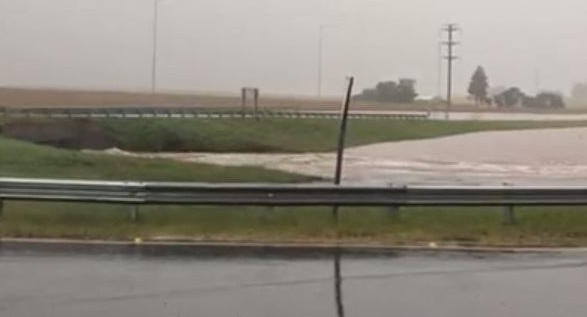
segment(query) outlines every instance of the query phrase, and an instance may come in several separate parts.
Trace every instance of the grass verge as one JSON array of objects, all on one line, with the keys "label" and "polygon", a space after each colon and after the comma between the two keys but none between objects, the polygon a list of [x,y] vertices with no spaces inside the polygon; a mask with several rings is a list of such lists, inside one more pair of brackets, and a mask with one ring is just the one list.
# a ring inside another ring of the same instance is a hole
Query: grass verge
[{"label": "grass verge", "polygon": [[[214,119],[188,119],[184,120],[152,119],[135,120],[131,119],[103,120],[98,121],[108,135],[115,140],[119,148],[131,151],[153,152],[164,151],[238,152],[318,152],[335,150],[339,123],[335,120],[305,119],[294,120],[282,119],[268,119],[257,122],[253,120],[231,119],[222,120]],[[587,122],[474,122],[470,121],[456,122],[434,121],[361,120],[350,120],[348,132],[348,146],[356,146],[382,142],[411,140],[432,138],[473,132],[488,131],[580,127],[587,127]]]},{"label": "grass verge", "polygon": [[398,216],[390,216],[389,212],[380,208],[342,208],[338,227],[331,221],[331,208],[308,208],[198,207],[142,206],[138,224],[131,221],[128,206],[51,203],[6,202],[4,215],[0,219],[0,236],[20,238],[58,238],[128,240],[137,237],[152,239],[159,237],[171,237],[209,241],[307,242],[332,242],[336,241],[396,245],[437,243],[441,245],[510,246],[587,246],[587,208],[521,208],[517,210],[518,223],[514,225],[502,225],[502,215],[498,208],[404,208]]},{"label": "grass verge", "polygon": [[225,167],[205,164],[183,163],[166,160],[129,158],[81,153],[77,151],[64,150],[35,145],[19,141],[0,138],[0,177],[60,178],[115,180],[183,181],[214,182],[300,182],[313,180],[312,178],[283,172],[254,167]]},{"label": "grass verge", "polygon": [[[221,152],[294,153],[335,151],[339,124],[337,120],[321,119],[266,119],[259,121],[248,119],[164,119],[160,118],[126,119],[51,119],[35,118],[33,119],[13,119],[3,125],[4,133],[23,140],[73,149],[88,148],[96,148],[96,142],[100,143],[99,148],[116,147],[129,151],[144,152]],[[383,142],[412,140],[433,138],[474,132],[554,128],[587,127],[587,121],[458,121],[452,122],[428,120],[424,121],[376,120],[363,120],[350,120],[348,132],[348,146],[357,146]]]}]

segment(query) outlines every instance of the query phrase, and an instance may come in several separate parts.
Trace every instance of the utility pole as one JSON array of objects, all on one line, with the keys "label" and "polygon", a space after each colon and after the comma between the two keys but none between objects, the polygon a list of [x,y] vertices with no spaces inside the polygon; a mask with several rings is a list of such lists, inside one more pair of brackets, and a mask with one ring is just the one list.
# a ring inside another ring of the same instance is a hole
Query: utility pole
[{"label": "utility pole", "polygon": [[446,120],[450,120],[450,112],[452,105],[453,65],[454,60],[458,59],[458,57],[454,55],[454,46],[460,43],[454,41],[454,33],[459,31],[459,27],[455,24],[451,23],[452,24],[448,24],[442,28],[442,31],[447,33],[448,40],[441,45],[447,46],[447,50],[448,54],[444,57],[447,61],[447,94],[446,99],[447,103],[446,112]]},{"label": "utility pole", "polygon": [[439,41],[438,46],[438,59],[437,64],[438,62],[437,69],[437,96],[441,98],[442,96],[442,89],[443,79],[442,81],[443,74],[442,70],[443,70],[442,66],[443,62],[443,43]]}]

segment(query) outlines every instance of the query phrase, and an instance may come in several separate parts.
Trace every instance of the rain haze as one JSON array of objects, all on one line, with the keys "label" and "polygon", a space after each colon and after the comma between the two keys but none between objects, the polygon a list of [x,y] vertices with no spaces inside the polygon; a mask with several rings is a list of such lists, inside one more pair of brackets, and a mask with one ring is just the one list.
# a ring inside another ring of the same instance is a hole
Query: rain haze
[{"label": "rain haze", "polygon": [[[544,89],[568,93],[574,83],[586,80],[587,46],[583,40],[587,22],[585,15],[587,3],[576,0],[547,1],[513,0],[476,1],[466,0],[424,0],[402,1],[364,0],[304,0],[292,1],[258,0],[241,1],[231,0],[161,0],[159,4],[158,82],[161,90],[234,92],[246,85],[257,86],[266,92],[281,94],[312,95],[316,93],[319,29],[324,24],[324,94],[337,95],[342,89],[344,76],[352,74],[357,77],[359,89],[372,86],[381,80],[405,77],[417,79],[419,94],[438,95],[438,71],[440,27],[447,22],[458,23],[463,31],[456,36],[461,43],[456,52],[461,58],[456,65],[456,93],[463,96],[470,76],[477,65],[484,65],[492,86],[518,86],[529,92]],[[0,70],[0,86],[125,90],[149,90],[150,84],[153,19],[153,0],[0,0]]]},{"label": "rain haze", "polygon": [[587,313],[587,51],[587,0],[295,0],[0,0],[0,289],[0,317],[155,316],[453,316],[577,317]]}]

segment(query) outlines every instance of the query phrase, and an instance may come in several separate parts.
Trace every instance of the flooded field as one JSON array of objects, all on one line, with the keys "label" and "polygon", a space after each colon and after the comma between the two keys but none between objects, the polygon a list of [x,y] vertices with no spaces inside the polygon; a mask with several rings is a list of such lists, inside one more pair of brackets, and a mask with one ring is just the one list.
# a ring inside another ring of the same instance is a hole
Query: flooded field
[{"label": "flooded field", "polygon": [[[570,128],[568,129],[555,129],[475,133],[432,139],[377,144],[347,149],[344,170],[344,181],[353,184],[467,184],[500,185],[505,183],[520,185],[563,185],[584,184],[587,180],[587,128]],[[180,161],[209,163],[236,166],[251,165],[328,178],[333,175],[335,155],[331,153],[286,154],[225,154],[203,153],[177,153],[135,154],[111,149],[108,153],[115,155],[126,155],[175,159]]]},{"label": "flooded field", "polygon": [[[582,121],[587,120],[587,114],[581,113],[535,113],[513,112],[470,112],[465,111],[461,112],[452,112],[449,116],[449,120],[458,121]],[[441,120],[446,120],[446,113],[441,111],[432,111],[430,114],[430,119]]]}]

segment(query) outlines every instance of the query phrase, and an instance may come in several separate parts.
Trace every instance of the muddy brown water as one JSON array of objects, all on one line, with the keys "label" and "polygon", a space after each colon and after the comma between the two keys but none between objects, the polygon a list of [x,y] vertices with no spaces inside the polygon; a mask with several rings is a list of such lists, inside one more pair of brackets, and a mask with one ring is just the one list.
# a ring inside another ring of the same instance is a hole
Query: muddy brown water
[{"label": "muddy brown water", "polygon": [[[347,149],[344,170],[344,182],[354,184],[385,185],[445,185],[449,184],[468,185],[499,185],[503,184],[530,185],[585,185],[587,181],[587,128],[480,132],[433,139],[375,144]],[[333,175],[335,157],[333,153],[277,154],[258,154],[236,153],[232,154],[204,153],[133,153],[116,150],[117,143],[98,125],[90,120],[81,119],[70,121],[30,121],[9,122],[5,125],[3,133],[7,136],[43,144],[76,149],[82,148],[98,150],[107,150],[106,154],[153,158],[164,158],[181,161],[238,166],[252,165],[298,173],[329,179]],[[181,143],[163,145],[162,150],[182,149]]]},{"label": "muddy brown water", "polygon": [[[481,132],[432,139],[398,142],[383,143],[347,149],[344,164],[344,180],[347,184],[400,185],[412,184],[425,185],[501,185],[505,183],[515,185],[587,185],[587,128]],[[282,154],[256,154],[180,153],[130,153],[114,149],[104,152],[109,154],[153,158],[164,158],[187,162],[196,162],[236,166],[247,166],[252,165],[327,178],[333,176],[335,155],[332,153]]]}]

